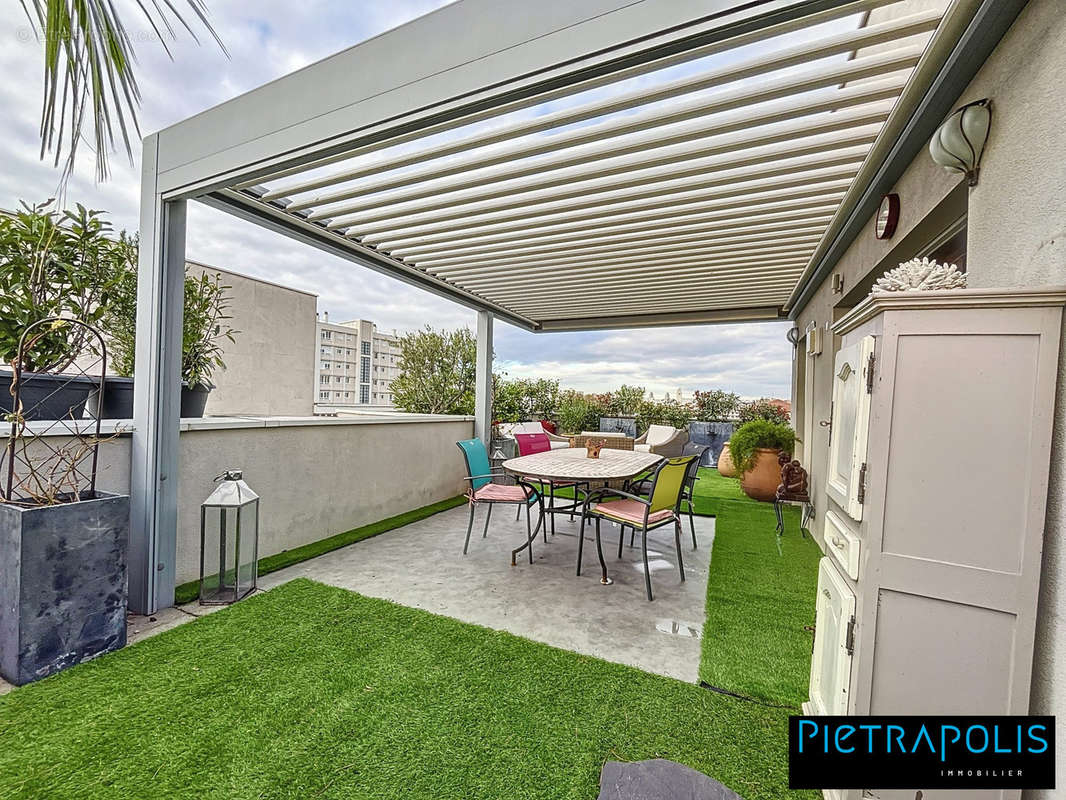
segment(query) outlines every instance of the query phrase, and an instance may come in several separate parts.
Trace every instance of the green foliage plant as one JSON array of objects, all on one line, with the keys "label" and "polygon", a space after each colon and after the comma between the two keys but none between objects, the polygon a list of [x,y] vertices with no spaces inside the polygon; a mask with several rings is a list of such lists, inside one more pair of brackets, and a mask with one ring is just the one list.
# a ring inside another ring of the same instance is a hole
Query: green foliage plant
[{"label": "green foliage plant", "polygon": [[730,439],[730,453],[738,475],[743,475],[755,466],[759,449],[781,450],[791,455],[794,451],[795,433],[789,425],[759,418],[740,425]]}]

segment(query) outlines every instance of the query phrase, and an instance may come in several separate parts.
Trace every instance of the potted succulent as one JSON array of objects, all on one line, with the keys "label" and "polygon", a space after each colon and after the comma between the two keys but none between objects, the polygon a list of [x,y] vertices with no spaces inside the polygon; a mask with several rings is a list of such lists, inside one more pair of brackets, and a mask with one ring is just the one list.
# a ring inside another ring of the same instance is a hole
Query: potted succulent
[{"label": "potted succulent", "polygon": [[[203,417],[209,391],[214,388],[209,379],[216,369],[225,369],[222,340],[234,341],[237,333],[230,325],[228,286],[222,283],[219,276],[204,273],[197,277],[186,274],[184,284],[182,364],[182,383],[180,413],[181,417]],[[135,240],[126,240],[126,255],[122,272],[103,321],[108,340],[112,367],[118,375],[108,377],[103,418],[128,418],[132,416],[134,362],[136,338],[136,321],[137,245]]]},{"label": "potted succulent", "polygon": [[[32,419],[80,418],[94,383],[85,376],[66,374],[80,356],[94,349],[88,328],[102,320],[121,271],[124,245],[112,237],[110,226],[99,213],[78,205],[75,211],[56,211],[51,200],[32,206],[24,204],[16,214],[0,216],[0,359],[8,366],[14,361],[23,332],[37,321],[55,317],[87,324],[53,325],[42,335],[34,336],[33,346],[23,355],[23,375],[27,389],[32,386],[35,396],[23,396],[23,404]],[[12,411],[11,383],[14,371],[0,368],[0,412]]]},{"label": "potted succulent", "polygon": [[795,434],[792,428],[784,423],[771,421],[760,417],[743,424],[735,432],[729,441],[729,452],[737,474],[741,475],[741,489],[751,498],[762,501],[772,501],[780,481],[781,470],[778,458],[781,452],[792,454],[795,442]]}]

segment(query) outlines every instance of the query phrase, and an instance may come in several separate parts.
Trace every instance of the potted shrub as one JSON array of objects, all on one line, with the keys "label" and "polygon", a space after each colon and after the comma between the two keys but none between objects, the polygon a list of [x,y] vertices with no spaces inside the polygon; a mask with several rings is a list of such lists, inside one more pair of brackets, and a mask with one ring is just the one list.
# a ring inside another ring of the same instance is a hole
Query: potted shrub
[{"label": "potted shrub", "polygon": [[[209,391],[214,388],[209,379],[216,369],[225,369],[222,346],[222,340],[234,341],[238,332],[229,326],[229,286],[221,283],[220,277],[203,274],[199,278],[186,274],[184,284],[183,341],[182,346],[182,383],[180,413],[181,417],[203,417]],[[136,339],[137,242],[127,239],[123,270],[104,318],[112,366],[118,377],[108,377],[103,418],[130,418],[133,406],[132,380]]]},{"label": "potted shrub", "polygon": [[772,501],[780,481],[781,469],[777,458],[782,451],[792,455],[795,441],[795,434],[791,427],[783,423],[757,418],[740,426],[729,441],[730,454],[737,474],[741,475],[741,488],[748,496],[761,501]]},{"label": "potted shrub", "polygon": [[[65,424],[67,436],[51,438],[45,445],[28,427],[25,415],[8,412],[3,419],[13,426],[4,448],[0,479],[0,675],[19,686],[122,646],[126,643],[127,581],[127,550],[129,534],[129,497],[102,492],[96,488],[96,456],[99,443],[96,432],[70,422]],[[81,324],[63,320],[65,328]]]},{"label": "potted shrub", "polygon": [[[103,317],[120,274],[124,247],[111,236],[111,228],[99,213],[78,205],[75,211],[57,212],[50,201],[33,206],[23,205],[21,210],[10,216],[0,216],[0,358],[6,365],[14,362],[23,332],[36,322],[55,316],[93,326]],[[80,356],[91,349],[89,327],[73,324],[54,326],[44,335],[34,337],[33,345],[23,356],[23,373],[27,389],[32,386],[35,396],[23,395],[23,405],[32,419],[80,418],[94,383],[86,376],[65,374]],[[13,371],[5,368],[0,371],[0,412],[12,411],[11,383]]]}]

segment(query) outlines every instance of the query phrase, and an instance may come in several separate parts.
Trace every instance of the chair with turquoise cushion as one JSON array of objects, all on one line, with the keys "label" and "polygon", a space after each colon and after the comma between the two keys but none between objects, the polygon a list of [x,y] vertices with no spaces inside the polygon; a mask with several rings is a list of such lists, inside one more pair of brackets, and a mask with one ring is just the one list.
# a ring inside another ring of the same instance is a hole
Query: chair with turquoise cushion
[{"label": "chair with turquoise cushion", "polygon": [[[544,517],[543,498],[532,484],[503,472],[492,472],[484,441],[476,438],[457,442],[466,462],[468,474],[465,479],[471,484],[466,493],[470,508],[470,515],[462,554],[467,555],[476,506],[483,503],[488,506],[482,538],[486,538],[493,504],[515,504],[526,509],[528,539],[525,545],[512,551],[512,565],[515,565],[516,553],[524,548],[528,550],[529,561],[532,565],[532,542],[543,525]],[[532,528],[529,508],[535,503],[540,506],[540,514],[536,528]],[[515,485],[507,485],[495,482],[494,478],[512,479]]]},{"label": "chair with turquoise cushion", "polygon": [[602,550],[599,520],[604,519],[620,525],[618,555],[621,559],[625,528],[629,527],[642,533],[642,553],[647,599],[653,601],[647,546],[647,535],[649,531],[668,525],[673,525],[676,550],[681,583],[685,581],[681,542],[681,524],[680,509],[692,463],[697,460],[696,456],[667,459],[659,463],[648,479],[650,483],[647,497],[616,489],[606,488],[595,491],[585,498],[578,552],[578,574],[580,574],[585,521],[591,518],[596,520],[596,545],[602,572],[601,583],[610,583]]}]

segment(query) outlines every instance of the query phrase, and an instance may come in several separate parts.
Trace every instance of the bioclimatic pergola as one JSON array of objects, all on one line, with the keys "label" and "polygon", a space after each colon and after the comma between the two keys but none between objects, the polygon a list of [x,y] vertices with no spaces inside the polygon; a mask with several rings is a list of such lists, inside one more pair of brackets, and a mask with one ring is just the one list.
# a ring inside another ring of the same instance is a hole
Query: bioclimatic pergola
[{"label": "bioclimatic pergola", "polygon": [[144,612],[171,603],[174,580],[178,399],[186,200],[195,199],[474,308],[478,314],[477,433],[488,430],[493,318],[537,331],[779,319],[804,300],[944,114],[1025,0],[944,0],[943,4],[885,0],[701,0],[541,0],[537,3],[462,0],[145,138],[144,145],[131,552],[131,603]]}]

